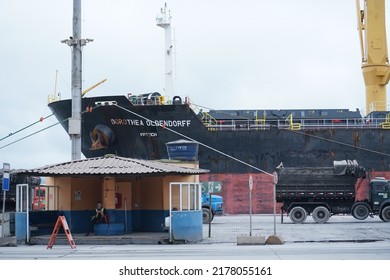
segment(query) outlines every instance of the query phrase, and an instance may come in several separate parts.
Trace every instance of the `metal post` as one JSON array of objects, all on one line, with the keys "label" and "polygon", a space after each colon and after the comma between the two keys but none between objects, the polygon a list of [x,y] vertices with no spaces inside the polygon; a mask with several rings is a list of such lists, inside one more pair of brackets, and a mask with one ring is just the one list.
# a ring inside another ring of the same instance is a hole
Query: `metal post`
[{"label": "metal post", "polygon": [[212,195],[213,194],[209,193],[209,236],[208,236],[210,239],[211,235],[211,225],[212,209]]},{"label": "metal post", "polygon": [[71,83],[72,89],[72,116],[69,122],[69,132],[71,137],[72,145],[72,160],[81,159],[81,101],[82,87],[81,83],[82,77],[82,62],[81,39],[81,0],[73,0],[73,37],[74,41],[72,47],[72,79]]},{"label": "metal post", "polygon": [[16,212],[20,212],[20,198],[21,200],[20,195],[21,195],[20,192],[18,185],[16,185]]},{"label": "metal post", "polygon": [[19,207],[20,212],[23,212],[24,206],[23,199],[24,201],[23,194],[23,188],[20,184],[20,209]]},{"label": "metal post", "polygon": [[187,200],[188,205],[187,210],[190,211],[191,207],[190,208],[191,204],[191,186],[190,182],[187,186],[187,196],[188,196],[187,198],[188,202]]},{"label": "metal post", "polygon": [[[273,213],[274,217],[274,235],[276,235],[276,185],[278,181],[278,176],[276,172],[273,172],[274,181],[273,192],[273,207],[274,209],[273,208],[274,215]],[[283,216],[283,213],[282,214]]]},{"label": "metal post", "polygon": [[71,76],[72,80],[71,82],[72,108],[72,114],[68,126],[68,132],[71,138],[72,151],[72,160],[77,160],[81,158],[81,118],[82,96],[82,47],[88,43],[94,41],[91,39],[81,39],[81,0],[73,0],[73,32],[69,39],[62,40],[61,42],[66,44],[72,48],[72,72]]},{"label": "metal post", "polygon": [[182,197],[182,184],[180,184],[179,187],[179,205],[180,203],[179,207],[180,211],[183,211],[182,204],[183,204]]},{"label": "metal post", "polygon": [[250,236],[252,236],[252,195],[253,183],[253,179],[251,175],[250,174],[249,181],[249,190],[250,188],[249,197],[250,213]]},{"label": "metal post", "polygon": [[276,235],[276,194],[275,187],[276,189],[276,184],[274,184],[273,192],[274,204],[273,202],[274,206],[274,235]]},{"label": "metal post", "polygon": [[27,184],[25,184],[26,190],[26,240],[28,245],[30,241],[30,235],[29,218],[29,195],[30,197],[29,190],[29,185]]},{"label": "metal post", "polygon": [[50,193],[52,189],[51,187],[46,187],[46,184],[45,187],[45,201],[46,203],[45,210],[50,210],[51,203],[49,199],[50,195]]},{"label": "metal post", "polygon": [[169,186],[169,242],[172,243],[172,183],[170,183]]},{"label": "metal post", "polygon": [[198,190],[197,188],[198,194],[198,210],[202,210],[202,193],[201,184],[198,184]]},{"label": "metal post", "polygon": [[126,196],[124,199],[125,203],[124,207],[125,213],[124,212],[125,216],[125,233],[127,233],[127,203]]},{"label": "metal post", "polygon": [[4,237],[4,227],[5,219],[4,221],[5,213],[5,203],[6,191],[3,191],[3,200],[2,215],[2,220],[1,224],[2,228],[1,235],[0,237]]}]

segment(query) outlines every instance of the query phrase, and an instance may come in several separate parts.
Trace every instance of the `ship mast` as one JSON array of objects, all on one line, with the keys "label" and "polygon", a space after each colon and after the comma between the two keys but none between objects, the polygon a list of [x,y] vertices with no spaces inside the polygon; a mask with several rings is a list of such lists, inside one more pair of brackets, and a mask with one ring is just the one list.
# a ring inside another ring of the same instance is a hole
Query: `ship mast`
[{"label": "ship mast", "polygon": [[385,0],[363,0],[364,9],[361,11],[360,4],[361,0],[356,0],[358,16],[358,27],[360,40],[362,60],[362,68],[366,91],[366,113],[367,115],[373,111],[387,111],[387,104],[386,87],[390,78],[390,70],[388,56],[385,21]]},{"label": "ship mast", "polygon": [[161,8],[160,14],[156,17],[157,26],[164,28],[165,32],[165,95],[170,96],[174,96],[173,70],[173,58],[172,60],[173,47],[171,37],[171,17],[170,12],[167,8],[166,2],[164,8]]},{"label": "ship mast", "polygon": [[71,83],[72,93],[72,115],[69,120],[68,129],[68,133],[71,138],[71,147],[72,145],[71,154],[72,154],[71,159],[76,160],[81,159],[81,117],[82,95],[82,47],[86,45],[86,43],[93,41],[92,39],[81,39],[81,0],[73,0],[73,34],[70,39],[62,40],[61,42],[66,44],[72,48],[72,70],[71,75],[72,79]]}]

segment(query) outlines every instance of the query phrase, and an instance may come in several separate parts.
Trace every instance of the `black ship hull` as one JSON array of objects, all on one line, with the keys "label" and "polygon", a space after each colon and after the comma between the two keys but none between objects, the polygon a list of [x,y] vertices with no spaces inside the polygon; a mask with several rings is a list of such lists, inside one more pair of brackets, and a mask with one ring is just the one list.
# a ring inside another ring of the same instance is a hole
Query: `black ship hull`
[{"label": "black ship hull", "polygon": [[[198,158],[200,167],[208,170],[212,173],[255,173],[259,171],[238,161],[242,161],[263,170],[272,173],[281,162],[286,166],[298,167],[303,166],[331,166],[334,160],[356,159],[360,165],[370,169],[380,171],[390,170],[390,131],[379,127],[316,128],[303,130],[275,129],[249,129],[243,126],[228,130],[220,130],[207,128],[198,116],[187,104],[133,106],[125,96],[83,98],[83,108],[92,108],[96,102],[109,101],[115,101],[118,106],[102,106],[82,113],[82,152],[87,158],[111,154],[127,157],[145,159],[168,159],[166,143],[182,139],[186,136],[200,143]],[[67,132],[69,123],[65,120],[71,116],[71,100],[65,100],[48,104]],[[237,158],[238,162],[230,157]]]},{"label": "black ship hull", "polygon": [[[371,170],[373,175],[390,177],[390,130],[384,129],[380,124],[374,125],[365,123],[360,120],[351,125],[347,122],[337,120],[322,126],[310,126],[304,129],[279,128],[271,122],[265,128],[258,119],[252,128],[250,122],[232,122],[228,120],[217,122],[214,126],[206,125],[199,113],[195,113],[189,105],[181,102],[168,105],[152,105],[136,106],[124,96],[82,98],[82,103],[85,110],[82,114],[82,152],[86,158],[115,154],[119,156],[142,159],[168,159],[166,143],[188,138],[200,142],[198,152],[199,167],[211,171],[207,174],[199,176],[201,181],[222,181],[225,213],[231,214],[248,213],[248,179],[250,174],[254,180],[253,195],[254,200],[253,213],[272,213],[274,180],[271,175],[281,162],[286,167],[323,167],[332,166],[334,160],[355,160],[367,170]],[[71,116],[71,99],[50,103],[49,106],[66,131],[68,131],[68,120]],[[105,106],[95,105],[107,101],[114,105]],[[365,197],[366,193],[358,194],[357,197]]]}]

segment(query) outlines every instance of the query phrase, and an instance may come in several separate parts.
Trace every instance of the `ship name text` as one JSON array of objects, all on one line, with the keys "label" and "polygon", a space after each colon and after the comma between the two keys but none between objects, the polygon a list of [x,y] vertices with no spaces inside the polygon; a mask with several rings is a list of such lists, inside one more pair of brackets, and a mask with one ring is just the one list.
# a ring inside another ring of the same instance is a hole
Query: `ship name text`
[{"label": "ship name text", "polygon": [[112,126],[113,125],[119,125],[140,126],[147,126],[152,127],[150,126],[167,127],[189,127],[191,123],[191,120],[152,120],[132,119],[111,119]]}]

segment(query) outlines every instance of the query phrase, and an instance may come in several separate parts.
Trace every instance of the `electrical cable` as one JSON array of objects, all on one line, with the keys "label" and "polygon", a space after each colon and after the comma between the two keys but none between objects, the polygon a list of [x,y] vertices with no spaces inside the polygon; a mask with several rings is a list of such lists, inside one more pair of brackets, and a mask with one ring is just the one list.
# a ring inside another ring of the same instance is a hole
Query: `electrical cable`
[{"label": "electrical cable", "polygon": [[[63,120],[53,124],[34,132],[27,135],[9,143],[5,145],[1,146],[0,145],[0,150],[13,144],[17,143],[21,141],[37,134],[55,126],[69,120],[72,117],[70,117]],[[93,106],[86,108],[88,109],[82,112],[81,113],[82,116],[84,113],[88,113],[97,108],[98,107],[102,106],[100,105],[99,105],[92,107]],[[23,130],[33,125],[30,125],[26,127],[18,131],[18,132]],[[9,137],[8,135],[6,138]],[[2,138],[1,140],[3,140]]]},{"label": "electrical cable", "polygon": [[37,121],[18,130],[14,132],[12,132],[8,135],[0,139],[0,141],[4,140],[24,130],[35,125],[35,124],[39,123],[48,118],[54,115],[55,114],[52,114],[45,117],[42,117]]},{"label": "electrical cable", "polygon": [[1,146],[0,145],[0,149],[2,149],[16,143],[28,138],[39,133],[44,131],[61,123],[62,122],[58,122],[56,123],[51,125],[37,131],[27,135],[23,137],[9,143],[5,145]]}]

